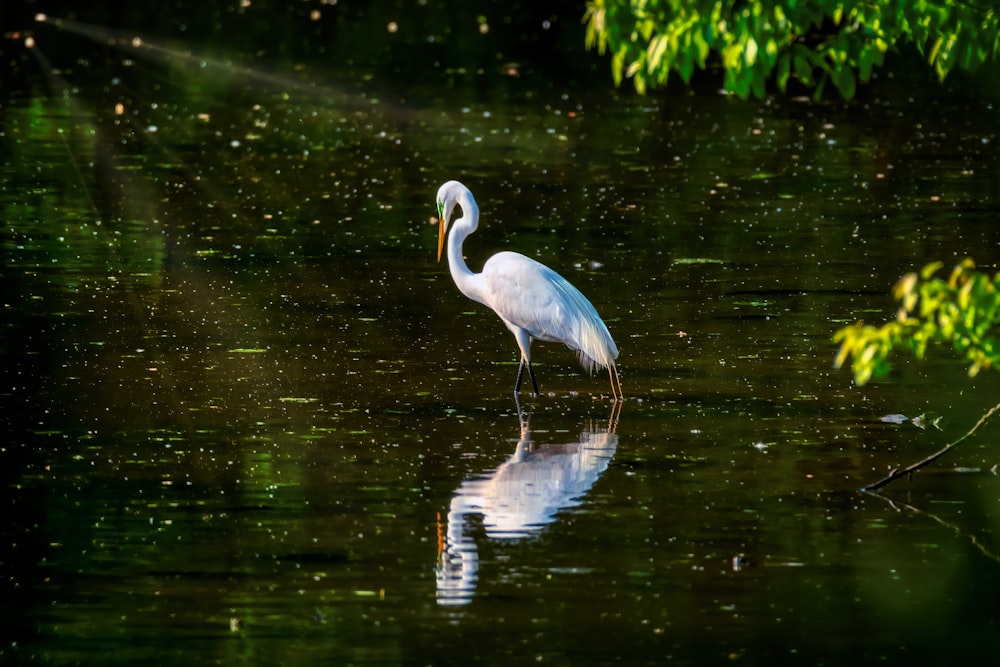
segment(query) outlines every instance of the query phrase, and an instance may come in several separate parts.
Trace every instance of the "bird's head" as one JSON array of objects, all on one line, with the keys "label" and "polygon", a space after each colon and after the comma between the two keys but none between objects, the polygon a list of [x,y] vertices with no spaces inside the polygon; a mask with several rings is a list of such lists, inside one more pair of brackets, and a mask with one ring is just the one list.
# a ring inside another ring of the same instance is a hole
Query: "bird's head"
[{"label": "bird's head", "polygon": [[[467,213],[464,208],[469,205],[466,201],[471,200],[471,193],[466,186],[457,181],[451,180],[440,186],[436,198],[439,223],[439,234],[437,258],[440,262],[448,226],[456,206],[463,206],[463,214]],[[470,206],[475,206],[474,201]]]}]

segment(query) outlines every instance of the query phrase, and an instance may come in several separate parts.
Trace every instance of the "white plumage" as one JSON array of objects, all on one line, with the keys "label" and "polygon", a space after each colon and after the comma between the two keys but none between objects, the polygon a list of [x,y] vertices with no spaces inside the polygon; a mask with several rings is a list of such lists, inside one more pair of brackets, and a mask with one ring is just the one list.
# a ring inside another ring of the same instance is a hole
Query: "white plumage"
[{"label": "white plumage", "polygon": [[[563,343],[576,352],[582,365],[591,372],[597,367],[608,367],[613,399],[623,398],[615,362],[618,355],[618,349],[607,328],[594,307],[582,293],[556,272],[541,263],[515,252],[501,252],[490,257],[484,265],[482,273],[473,273],[464,261],[462,250],[463,241],[478,227],[479,210],[471,191],[461,183],[453,180],[443,184],[436,195],[439,220],[438,259],[440,259],[450,223],[452,227],[448,240],[448,261],[451,274],[460,291],[468,297],[494,310],[515,337],[522,354],[515,386],[515,395],[519,391],[524,367],[528,368],[536,396],[538,389],[531,363],[530,350],[532,339]],[[456,206],[461,207],[463,216],[449,223]]]}]

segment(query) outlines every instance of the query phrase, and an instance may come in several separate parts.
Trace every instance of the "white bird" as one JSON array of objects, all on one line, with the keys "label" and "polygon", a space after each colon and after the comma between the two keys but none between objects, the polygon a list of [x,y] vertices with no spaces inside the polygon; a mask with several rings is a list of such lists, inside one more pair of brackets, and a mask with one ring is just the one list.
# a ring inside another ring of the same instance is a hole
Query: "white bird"
[{"label": "white bird", "polygon": [[460,182],[452,180],[443,184],[436,193],[439,222],[438,262],[441,256],[451,217],[457,205],[461,208],[462,216],[454,220],[448,242],[448,261],[451,275],[459,290],[469,298],[485,305],[496,313],[515,337],[521,354],[514,390],[515,396],[519,393],[524,369],[528,369],[535,395],[540,393],[531,364],[530,348],[533,340],[560,342],[577,352],[580,363],[591,373],[595,367],[607,367],[614,400],[623,398],[615,361],[620,353],[606,326],[589,300],[562,276],[541,263],[515,252],[499,252],[487,260],[481,273],[473,273],[464,261],[462,248],[464,240],[478,228],[479,208],[470,190]]}]

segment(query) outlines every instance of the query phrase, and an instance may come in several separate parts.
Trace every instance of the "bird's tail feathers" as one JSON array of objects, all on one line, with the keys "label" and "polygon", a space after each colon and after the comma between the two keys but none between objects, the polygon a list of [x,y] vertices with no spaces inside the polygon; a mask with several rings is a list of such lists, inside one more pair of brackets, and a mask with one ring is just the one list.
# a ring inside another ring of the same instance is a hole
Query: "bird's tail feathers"
[{"label": "bird's tail feathers", "polygon": [[600,361],[593,358],[582,350],[577,350],[577,357],[579,362],[589,375],[593,375],[596,370],[610,366],[615,366],[615,362],[614,359],[610,359],[605,362]]}]

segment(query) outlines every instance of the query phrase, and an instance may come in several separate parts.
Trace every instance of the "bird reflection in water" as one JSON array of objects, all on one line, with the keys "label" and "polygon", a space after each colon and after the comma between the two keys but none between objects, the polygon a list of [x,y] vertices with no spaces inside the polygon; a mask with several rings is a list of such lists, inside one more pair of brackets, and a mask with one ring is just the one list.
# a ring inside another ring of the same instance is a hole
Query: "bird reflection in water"
[{"label": "bird reflection in water", "polygon": [[437,602],[441,605],[462,605],[471,602],[477,582],[479,566],[476,542],[470,533],[469,516],[479,514],[486,534],[491,539],[514,540],[535,534],[554,521],[560,511],[577,506],[607,468],[616,451],[618,438],[615,432],[622,403],[616,400],[607,424],[593,424],[582,432],[578,441],[564,444],[535,445],[530,438],[529,416],[522,413],[519,404],[520,437],[514,452],[503,464],[481,477],[464,481],[456,490],[452,498],[445,526],[438,522]]}]

